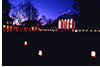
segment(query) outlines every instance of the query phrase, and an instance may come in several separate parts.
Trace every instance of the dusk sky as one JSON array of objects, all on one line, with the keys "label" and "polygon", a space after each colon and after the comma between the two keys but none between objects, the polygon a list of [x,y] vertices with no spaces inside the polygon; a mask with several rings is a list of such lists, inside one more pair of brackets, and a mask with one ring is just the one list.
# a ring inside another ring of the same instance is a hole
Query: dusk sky
[{"label": "dusk sky", "polygon": [[[73,1],[74,0],[32,0],[32,2],[35,7],[35,9],[36,7],[41,17],[41,15],[43,15],[47,17],[48,18],[56,19],[57,17],[66,12],[69,10],[73,10],[71,11],[75,12],[72,7]],[[15,5],[18,5],[20,3],[24,3],[24,0],[9,0],[10,2],[11,3]]]}]

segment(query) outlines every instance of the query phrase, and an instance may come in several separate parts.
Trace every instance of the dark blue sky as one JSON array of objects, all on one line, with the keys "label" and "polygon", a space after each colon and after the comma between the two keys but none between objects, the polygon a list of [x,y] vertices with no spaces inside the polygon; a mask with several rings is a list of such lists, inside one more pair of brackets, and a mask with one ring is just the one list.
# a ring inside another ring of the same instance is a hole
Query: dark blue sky
[{"label": "dark blue sky", "polygon": [[[75,12],[72,7],[73,1],[74,0],[32,0],[32,2],[36,8],[37,8],[39,13],[41,14],[39,15],[44,15],[48,18],[52,18],[55,19],[59,16],[65,12],[69,11],[67,10],[73,10],[71,11]],[[16,5],[20,3],[23,3],[25,1],[23,0],[9,0],[12,4]]]}]

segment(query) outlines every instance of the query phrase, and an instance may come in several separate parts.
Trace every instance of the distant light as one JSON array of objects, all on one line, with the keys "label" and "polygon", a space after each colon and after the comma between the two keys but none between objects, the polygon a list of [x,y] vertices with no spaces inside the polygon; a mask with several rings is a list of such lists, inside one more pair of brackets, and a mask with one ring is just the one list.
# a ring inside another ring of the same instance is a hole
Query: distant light
[{"label": "distant light", "polygon": [[83,32],[85,32],[84,28],[82,31]]},{"label": "distant light", "polygon": [[22,25],[25,26],[25,24]]},{"label": "distant light", "polygon": [[97,32],[97,30],[94,30],[94,32]]},{"label": "distant light", "polygon": [[81,30],[78,31],[81,32]]},{"label": "distant light", "polygon": [[12,22],[9,23],[12,24]]},{"label": "distant light", "polygon": [[34,31],[34,27],[30,27],[32,28],[32,31]]},{"label": "distant light", "polygon": [[49,29],[45,29],[48,31],[49,31]]},{"label": "distant light", "polygon": [[9,24],[8,20],[6,23],[7,24]]},{"label": "distant light", "polygon": [[26,40],[24,43],[24,46],[27,46],[28,44],[28,42]]},{"label": "distant light", "polygon": [[97,31],[100,32],[100,30]]},{"label": "distant light", "polygon": [[3,25],[3,28],[7,27],[5,26],[7,25]]},{"label": "distant light", "polygon": [[3,31],[6,31],[6,25],[3,25]]},{"label": "distant light", "polygon": [[74,32],[74,29],[72,29],[72,32]]},{"label": "distant light", "polygon": [[93,32],[93,30],[90,30],[90,32]]},{"label": "distant light", "polygon": [[52,31],[51,28],[50,31]]},{"label": "distant light", "polygon": [[95,58],[96,56],[96,51],[91,51],[91,57]]},{"label": "distant light", "polygon": [[70,20],[73,21],[73,19]]},{"label": "distant light", "polygon": [[88,32],[88,29],[86,29],[86,32]]},{"label": "distant light", "polygon": [[78,32],[77,28],[75,31],[76,32]]},{"label": "distant light", "polygon": [[54,32],[54,29],[51,30]]},{"label": "distant light", "polygon": [[38,54],[39,56],[43,56],[43,54],[42,50],[39,50]]}]

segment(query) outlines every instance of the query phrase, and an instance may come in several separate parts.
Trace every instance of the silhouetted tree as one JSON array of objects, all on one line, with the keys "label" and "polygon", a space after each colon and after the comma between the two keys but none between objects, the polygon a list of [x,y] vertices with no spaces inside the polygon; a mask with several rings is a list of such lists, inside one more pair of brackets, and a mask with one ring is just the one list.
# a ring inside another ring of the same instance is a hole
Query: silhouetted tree
[{"label": "silhouetted tree", "polygon": [[22,20],[26,18],[24,10],[22,9],[23,7],[22,3],[21,5],[20,3],[17,7],[11,4],[11,9],[9,15],[12,19],[15,19],[13,20],[18,22],[14,23],[15,24],[22,24],[20,23],[24,21]]},{"label": "silhouetted tree", "polygon": [[53,21],[51,18],[49,18],[47,24],[51,24]]},{"label": "silhouetted tree", "polygon": [[80,11],[80,0],[74,0],[74,4],[72,6],[74,9]]},{"label": "silhouetted tree", "polygon": [[[9,14],[9,16],[15,20],[16,20],[18,21],[14,24],[19,23],[17,24],[24,22],[25,21],[27,21],[28,25],[36,25],[36,23],[38,15],[38,11],[37,10],[33,5],[30,0],[25,0],[25,3],[24,4],[20,4],[17,6],[15,6],[11,5],[11,10]],[[32,21],[33,20],[35,21]],[[25,22],[25,23],[26,23],[27,22]]]},{"label": "silhouetted tree", "polygon": [[6,21],[10,20],[9,16],[8,15],[10,11],[10,6],[11,6],[8,0],[2,0],[2,20],[4,24]]},{"label": "silhouetted tree", "polygon": [[40,22],[43,26],[47,24],[47,20],[46,16],[43,15],[42,17],[41,15]]},{"label": "silhouetted tree", "polygon": [[76,23],[76,27],[78,27],[80,23],[80,0],[74,0],[74,4],[72,6],[74,10],[78,11],[78,14],[74,14],[74,16]]},{"label": "silhouetted tree", "polygon": [[37,10],[33,5],[31,1],[32,0],[25,0],[24,6],[24,10],[26,15],[28,18],[28,20],[33,20],[37,19],[38,15],[38,11]]},{"label": "silhouetted tree", "polygon": [[46,26],[49,27],[50,27],[53,22],[53,21],[50,17],[47,21],[47,22]]},{"label": "silhouetted tree", "polygon": [[54,20],[52,24],[49,26],[55,27],[53,26],[58,27],[58,19],[57,19],[55,20]]}]

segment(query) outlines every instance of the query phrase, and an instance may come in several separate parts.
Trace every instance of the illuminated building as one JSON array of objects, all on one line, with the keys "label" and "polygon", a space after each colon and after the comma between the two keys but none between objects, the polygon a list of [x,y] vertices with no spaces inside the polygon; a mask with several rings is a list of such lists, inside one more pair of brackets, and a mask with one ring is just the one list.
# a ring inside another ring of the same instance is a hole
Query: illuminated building
[{"label": "illuminated building", "polygon": [[64,19],[60,20],[59,18],[58,25],[58,29],[75,29],[75,21],[72,19]]}]

